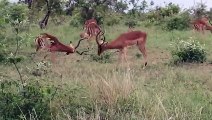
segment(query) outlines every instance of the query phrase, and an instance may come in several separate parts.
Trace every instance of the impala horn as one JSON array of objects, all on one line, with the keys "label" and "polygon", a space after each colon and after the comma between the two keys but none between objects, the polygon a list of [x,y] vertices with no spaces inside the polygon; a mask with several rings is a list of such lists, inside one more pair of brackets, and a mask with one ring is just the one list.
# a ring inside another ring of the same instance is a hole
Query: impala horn
[{"label": "impala horn", "polygon": [[79,46],[82,40],[86,39],[85,38],[81,38],[78,42],[77,46],[75,46],[76,53],[80,55],[84,55],[83,54],[87,55],[86,52],[90,52],[88,50],[81,52],[80,52],[76,50]]},{"label": "impala horn", "polygon": [[[99,31],[99,32],[96,37],[96,41],[99,46],[105,43],[105,39],[104,32],[103,31]],[[104,36],[103,37],[103,38],[100,37]],[[101,44],[100,42],[101,40]],[[100,35],[100,33],[101,33],[101,34]]]},{"label": "impala horn", "polygon": [[76,49],[78,48],[82,40],[86,39],[85,38],[81,38],[78,42],[77,46],[73,47]]},{"label": "impala horn", "polygon": [[96,36],[96,42],[98,46],[100,46],[99,39],[98,39],[101,32],[102,31],[99,31]]}]

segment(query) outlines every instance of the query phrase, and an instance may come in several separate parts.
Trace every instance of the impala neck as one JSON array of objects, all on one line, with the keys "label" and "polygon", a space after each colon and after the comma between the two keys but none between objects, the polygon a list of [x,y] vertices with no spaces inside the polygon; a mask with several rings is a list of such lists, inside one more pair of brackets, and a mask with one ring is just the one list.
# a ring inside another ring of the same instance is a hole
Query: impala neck
[{"label": "impala neck", "polygon": [[108,42],[104,43],[98,47],[98,55],[102,54],[105,50],[110,49],[117,49],[117,46],[111,43],[106,43]]},{"label": "impala neck", "polygon": [[116,44],[114,44],[111,42],[109,43],[104,43],[101,47],[103,52],[104,51],[108,49],[118,49]]}]

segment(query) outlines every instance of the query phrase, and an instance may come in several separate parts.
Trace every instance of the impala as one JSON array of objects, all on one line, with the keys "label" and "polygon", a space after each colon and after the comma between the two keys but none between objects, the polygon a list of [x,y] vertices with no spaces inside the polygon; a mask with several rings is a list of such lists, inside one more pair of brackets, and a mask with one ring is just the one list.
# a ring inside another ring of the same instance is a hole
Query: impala
[{"label": "impala", "polygon": [[[80,38],[83,39],[89,40],[88,41],[92,40],[93,37],[96,37],[97,33],[101,31],[101,29],[96,23],[92,22],[90,23],[86,26],[86,27],[85,31],[80,34]],[[89,41],[87,47],[89,50],[90,45],[91,46]]]},{"label": "impala", "polygon": [[[123,54],[126,62],[127,62],[126,55],[128,45],[129,46],[137,45],[138,48],[143,55],[144,57],[144,66],[148,65],[147,64],[147,55],[145,46],[146,46],[147,33],[140,31],[132,31],[125,33],[123,33],[120,35],[115,39],[110,42],[105,42],[105,39],[104,32],[99,31],[96,37],[96,42],[98,46],[98,55],[100,55],[105,51],[111,49],[119,49],[120,54],[120,58],[123,58]],[[103,36],[103,38],[102,39],[99,37]]]},{"label": "impala", "polygon": [[82,38],[86,38],[84,39],[90,40],[91,38],[96,36],[99,31],[101,31],[101,27],[100,29],[99,25],[95,24],[97,23],[92,22],[90,23],[88,25],[87,24],[85,29],[83,30],[85,31],[80,34],[81,39]]},{"label": "impala", "polygon": [[93,23],[97,24],[97,22],[93,17],[92,19],[86,20],[83,27],[84,31],[86,29],[88,24]]},{"label": "impala", "polygon": [[102,31],[101,30],[100,26],[95,23],[89,23],[87,26],[86,32],[85,32],[88,36],[88,40],[89,40],[93,37],[97,37],[95,36],[99,33],[98,32]]},{"label": "impala", "polygon": [[192,22],[193,25],[195,30],[200,31],[202,31],[204,35],[204,30],[210,30],[212,34],[212,26],[207,23],[211,23],[210,22],[205,16],[204,18],[198,19]]},{"label": "impala", "polygon": [[35,43],[37,48],[36,49],[37,52],[39,49],[45,49],[43,50],[47,49],[47,50],[52,53],[57,52],[66,52],[67,55],[70,55],[68,54],[76,52],[81,55],[84,52],[80,53],[77,51],[75,50],[79,47],[80,43],[83,39],[80,39],[78,42],[77,46],[75,47],[74,48],[72,44],[70,40],[70,45],[68,46],[69,45],[65,45],[60,42],[59,41],[55,36],[45,33],[43,33],[35,39]]}]

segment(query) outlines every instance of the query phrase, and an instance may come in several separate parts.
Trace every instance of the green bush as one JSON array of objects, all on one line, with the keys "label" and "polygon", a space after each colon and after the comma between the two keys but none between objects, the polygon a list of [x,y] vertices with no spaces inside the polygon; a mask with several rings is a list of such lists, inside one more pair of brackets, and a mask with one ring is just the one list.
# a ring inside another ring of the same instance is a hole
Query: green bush
[{"label": "green bush", "polygon": [[69,111],[70,115],[73,119],[77,119],[77,117],[80,113],[81,112],[82,112],[89,115],[93,113],[94,113],[95,106],[94,105],[92,99],[91,100],[88,94],[87,89],[79,85],[75,86],[74,86],[66,92],[68,92],[68,104],[63,107],[67,107],[66,109]]},{"label": "green bush", "polygon": [[94,15],[94,17],[97,21],[98,24],[101,25],[103,24],[104,18],[102,13],[100,12],[96,12]]},{"label": "green bush", "polygon": [[77,14],[78,10],[73,11],[75,12],[75,15],[71,17],[71,19],[69,25],[73,27],[78,27],[82,26],[83,22],[83,18],[81,17],[79,13],[78,12]]},{"label": "green bush", "polygon": [[138,23],[138,22],[133,20],[132,20],[125,22],[126,27],[127,26],[134,27],[139,24]]},{"label": "green bush", "polygon": [[1,41],[0,46],[0,63],[4,63],[6,60],[6,56],[7,58],[6,53],[6,45],[1,42],[3,42],[0,37],[0,43]]},{"label": "green bush", "polygon": [[100,56],[99,56],[95,54],[91,54],[90,56],[91,60],[96,62],[103,63],[110,63],[111,61],[111,54],[109,53],[105,53],[103,54]]},{"label": "green bush", "polygon": [[17,21],[16,20],[20,22],[21,22],[27,19],[27,17],[28,9],[26,5],[20,4],[14,4],[14,5],[10,7],[9,14],[9,19],[13,21]]},{"label": "green bush", "polygon": [[112,26],[116,25],[120,23],[120,19],[116,17],[113,17],[106,22],[106,23],[108,26]]},{"label": "green bush", "polygon": [[173,46],[174,48],[171,53],[173,58],[173,61],[176,65],[176,63],[189,62],[199,62],[201,63],[205,61],[206,59],[206,52],[204,48],[199,42],[194,40],[191,38],[187,41],[181,40],[174,43]]},{"label": "green bush", "polygon": [[32,71],[31,69],[31,74],[35,76],[39,76],[46,75],[48,73],[49,69],[49,67],[52,65],[47,61],[40,61],[42,62],[37,62],[35,67],[33,67]]},{"label": "green bush", "polygon": [[70,22],[70,26],[77,27],[79,27],[81,25],[79,21],[80,20],[74,19],[73,18]]},{"label": "green bush", "polygon": [[42,87],[38,84],[29,84],[21,85],[17,82],[3,81],[2,83],[1,81],[0,92],[0,109],[0,115],[2,119],[28,119],[32,118],[39,119],[44,119],[49,120],[51,117],[50,107],[49,105],[53,95],[53,88],[47,87]]},{"label": "green bush", "polygon": [[165,29],[170,31],[171,30],[184,30],[188,28],[189,28],[189,23],[190,25],[189,20],[190,22],[189,16],[185,15],[175,15],[177,16],[169,17],[165,22]]}]

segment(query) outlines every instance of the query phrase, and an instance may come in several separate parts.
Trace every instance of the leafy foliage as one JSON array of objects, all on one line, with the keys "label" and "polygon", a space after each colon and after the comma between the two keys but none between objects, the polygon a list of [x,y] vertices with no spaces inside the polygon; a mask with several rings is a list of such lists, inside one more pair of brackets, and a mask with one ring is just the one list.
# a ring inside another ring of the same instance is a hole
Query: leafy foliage
[{"label": "leafy foliage", "polygon": [[131,20],[126,22],[125,21],[125,25],[131,27],[136,27],[134,26],[138,25],[137,21],[133,20]]},{"label": "leafy foliage", "polygon": [[1,89],[0,96],[0,108],[1,106],[0,112],[0,116],[4,119],[28,119],[32,118],[39,119],[50,119],[51,113],[50,115],[50,110],[49,101],[51,100],[53,93],[53,88],[43,88],[38,85],[32,84],[26,84],[23,86],[17,83],[18,82],[3,81],[2,83],[1,81],[1,86],[0,91]]},{"label": "leafy foliage", "polygon": [[16,5],[12,5],[9,10],[9,14],[10,12],[9,16],[9,20],[12,21],[16,21],[16,20],[20,22],[21,22],[27,19],[27,14],[28,10],[26,6],[22,4],[14,4]]},{"label": "leafy foliage", "polygon": [[103,54],[100,56],[99,56],[95,54],[91,54],[90,56],[91,60],[96,62],[103,63],[110,63],[111,61],[111,54],[109,53],[105,53]]},{"label": "leafy foliage", "polygon": [[204,48],[198,41],[194,40],[191,37],[188,41],[182,40],[180,40],[174,43],[173,46],[174,48],[171,53],[172,53],[173,61],[174,63],[189,62],[201,62],[201,63],[205,61],[206,59],[206,52]]},{"label": "leafy foliage", "polygon": [[177,15],[169,18],[168,19],[166,22],[165,29],[170,30],[184,30],[188,28],[190,24],[189,22],[190,20],[188,15],[183,15],[185,14],[181,15]]}]

